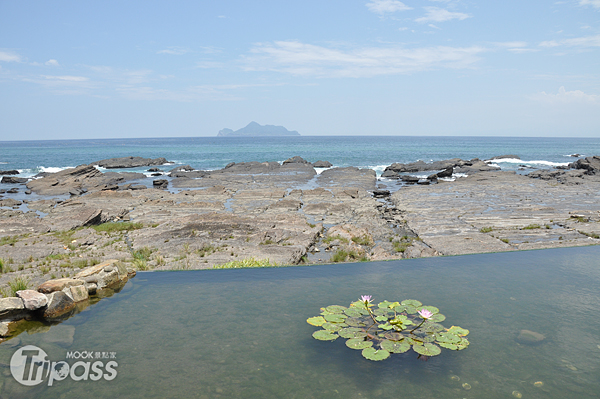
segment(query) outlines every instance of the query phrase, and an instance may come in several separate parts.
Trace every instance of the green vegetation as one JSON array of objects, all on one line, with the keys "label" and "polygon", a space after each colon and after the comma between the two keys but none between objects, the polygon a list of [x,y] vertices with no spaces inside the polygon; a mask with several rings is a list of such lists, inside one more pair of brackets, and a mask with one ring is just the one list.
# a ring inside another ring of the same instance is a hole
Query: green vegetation
[{"label": "green vegetation", "polygon": [[134,259],[134,260],[138,260],[149,261],[151,255],[154,251],[153,249],[146,247],[144,247],[137,250],[132,251],[132,255]]},{"label": "green vegetation", "polygon": [[348,244],[349,242],[350,241],[346,238],[339,235],[334,235],[336,236],[329,236],[324,239],[323,242],[328,244],[336,240],[340,241],[341,243]]},{"label": "green vegetation", "polygon": [[354,243],[365,246],[370,246],[374,244],[372,239],[368,235],[364,235],[360,237],[353,237],[352,240]]},{"label": "green vegetation", "polygon": [[146,260],[137,258],[139,259],[134,259],[133,264],[136,270],[140,271],[144,271],[149,270],[149,267]]},{"label": "green vegetation", "polygon": [[509,240],[505,238],[499,240],[501,240],[501,241],[507,244],[509,244]]},{"label": "green vegetation", "polygon": [[111,233],[125,231],[129,231],[141,229],[145,226],[141,223],[125,222],[107,222],[102,224],[91,227],[98,232],[104,232]]},{"label": "green vegetation", "polygon": [[72,243],[73,239],[73,234],[76,232],[73,230],[69,230],[67,231],[60,231],[54,232],[51,234],[59,240],[59,241],[65,245],[69,245]]},{"label": "green vegetation", "polygon": [[275,244],[276,242],[270,239],[268,239],[264,241],[259,244],[260,245],[268,245]]},{"label": "green vegetation", "polygon": [[595,233],[578,230],[579,233],[587,236],[591,238],[598,239],[600,239],[600,235],[599,235]]},{"label": "green vegetation", "polygon": [[581,223],[585,223],[589,222],[589,219],[583,216],[572,216],[572,219],[574,219],[578,222]]},{"label": "green vegetation", "polygon": [[364,254],[362,255],[358,254],[355,250],[347,249],[340,249],[331,257],[331,261],[335,263],[355,260],[362,261],[367,261],[368,259]]},{"label": "green vegetation", "polygon": [[488,233],[494,230],[493,229],[492,227],[482,227],[480,230],[481,233]]},{"label": "green vegetation", "polygon": [[29,280],[19,276],[8,282],[8,284],[11,296],[16,296],[16,292],[21,290],[25,290],[29,288]]},{"label": "green vegetation", "polygon": [[252,258],[248,258],[241,260],[232,261],[227,263],[213,266],[214,269],[223,269],[244,268],[253,268],[264,267],[277,266],[273,264],[267,259],[258,260],[253,257]]},{"label": "green vegetation", "polygon": [[12,236],[5,236],[0,238],[0,246],[7,245],[14,246],[14,244],[20,240],[21,236],[19,235],[16,235]]},{"label": "green vegetation", "polygon": [[88,266],[88,261],[84,259],[79,259],[81,260],[76,260],[73,262],[73,266],[78,268],[81,269],[82,269]]},{"label": "green vegetation", "polygon": [[0,258],[0,273],[4,273],[4,262],[2,258]]},{"label": "green vegetation", "polygon": [[522,230],[528,230],[539,229],[542,227],[538,224],[531,224],[527,226],[522,228]]}]

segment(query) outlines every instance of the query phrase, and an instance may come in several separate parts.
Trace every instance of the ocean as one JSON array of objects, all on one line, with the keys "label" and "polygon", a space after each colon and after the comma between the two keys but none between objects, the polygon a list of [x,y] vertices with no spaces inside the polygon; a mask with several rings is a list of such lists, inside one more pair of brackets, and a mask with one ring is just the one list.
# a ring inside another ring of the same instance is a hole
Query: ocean
[{"label": "ocean", "polygon": [[[293,156],[300,156],[311,162],[322,160],[331,162],[336,167],[352,166],[373,169],[380,175],[386,167],[395,162],[404,163],[422,160],[426,162],[453,158],[470,159],[476,158],[485,159],[502,155],[514,155],[521,159],[505,159],[495,163],[504,170],[516,170],[524,167],[545,168],[567,164],[577,159],[571,155],[591,156],[600,154],[600,138],[463,137],[365,136],[301,136],[297,137],[259,137],[255,138],[215,137],[104,139],[30,141],[0,141],[0,170],[18,170],[21,177],[31,177],[40,172],[55,172],[66,168],[114,157],[137,156],[149,158],[164,157],[175,164],[163,166],[164,171],[180,165],[189,165],[198,170],[213,170],[222,168],[230,162],[269,161],[281,162]],[[144,171],[148,168],[139,168],[134,171]]]}]

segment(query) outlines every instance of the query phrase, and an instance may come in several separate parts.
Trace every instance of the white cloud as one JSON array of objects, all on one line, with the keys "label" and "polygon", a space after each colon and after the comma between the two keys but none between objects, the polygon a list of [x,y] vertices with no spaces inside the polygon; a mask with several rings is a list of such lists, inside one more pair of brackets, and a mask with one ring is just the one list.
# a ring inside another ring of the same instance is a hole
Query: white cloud
[{"label": "white cloud", "polygon": [[486,50],[482,47],[474,46],[464,48],[443,46],[409,49],[401,47],[372,47],[344,50],[319,46],[293,41],[279,41],[272,43],[260,43],[250,50],[251,55],[243,57],[246,70],[268,70],[298,75],[322,77],[369,77],[381,75],[403,74],[438,68],[466,68],[471,66],[479,60],[478,54]]},{"label": "white cloud", "polygon": [[495,42],[491,44],[501,48],[505,48],[508,51],[515,53],[519,53],[536,52],[540,50],[536,49],[532,49],[527,47],[529,45],[525,42],[521,41],[512,41],[508,42]]},{"label": "white cloud", "polygon": [[587,94],[580,90],[566,91],[565,87],[561,86],[559,89],[557,94],[551,94],[544,92],[544,91],[536,95],[532,96],[533,99],[549,103],[556,104],[579,103],[587,103],[600,104],[600,95]]},{"label": "white cloud", "polygon": [[57,60],[53,59],[51,59],[46,62],[45,63],[46,66],[60,66]]},{"label": "white cloud", "polygon": [[372,0],[368,3],[365,4],[371,12],[377,13],[382,15],[386,13],[390,13],[394,12],[401,11],[411,10],[412,8],[399,1],[395,0]]},{"label": "white cloud", "polygon": [[75,82],[85,82],[89,80],[89,78],[80,76],[58,76],[42,75],[45,79],[52,80],[62,81]]},{"label": "white cloud", "polygon": [[175,46],[162,50],[158,51],[157,54],[181,55],[191,52],[192,51],[187,48]]},{"label": "white cloud", "polygon": [[5,62],[20,62],[22,58],[18,55],[13,53],[2,51],[0,51],[0,61]]},{"label": "white cloud", "polygon": [[579,5],[586,6],[586,5],[590,5],[595,8],[600,8],[600,0],[580,0],[579,3]]},{"label": "white cloud", "polygon": [[600,47],[600,34],[595,36],[591,36],[569,39],[565,39],[557,41],[554,40],[541,42],[538,46],[551,48],[560,46],[575,47]]},{"label": "white cloud", "polygon": [[415,19],[416,22],[424,23],[429,22],[443,22],[455,19],[463,20],[472,17],[469,15],[464,13],[456,12],[452,12],[448,10],[442,8],[436,7],[423,7],[427,12],[426,16]]}]

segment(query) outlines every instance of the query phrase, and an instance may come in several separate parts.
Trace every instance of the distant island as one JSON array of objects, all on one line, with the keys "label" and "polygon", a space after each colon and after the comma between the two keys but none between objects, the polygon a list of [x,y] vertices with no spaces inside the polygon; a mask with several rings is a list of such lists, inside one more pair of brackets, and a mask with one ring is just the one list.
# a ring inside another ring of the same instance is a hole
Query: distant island
[{"label": "distant island", "polygon": [[219,131],[217,136],[238,137],[246,137],[269,136],[301,136],[297,131],[288,131],[285,127],[281,126],[267,125],[263,126],[253,121],[245,127],[235,131],[231,130],[233,129],[226,128]]}]

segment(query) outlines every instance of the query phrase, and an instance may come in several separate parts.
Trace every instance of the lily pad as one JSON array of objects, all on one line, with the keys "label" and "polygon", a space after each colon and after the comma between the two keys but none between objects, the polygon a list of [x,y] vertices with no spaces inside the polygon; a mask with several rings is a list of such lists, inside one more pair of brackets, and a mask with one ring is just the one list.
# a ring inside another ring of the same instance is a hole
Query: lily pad
[{"label": "lily pad", "polygon": [[401,302],[402,305],[409,306],[418,307],[422,306],[422,303],[420,301],[416,300],[408,299],[410,300],[405,300]]},{"label": "lily pad", "polygon": [[413,321],[409,320],[407,316],[403,315],[397,315],[394,319],[390,320],[390,324],[397,325],[408,326],[413,325]]},{"label": "lily pad", "polygon": [[325,341],[332,341],[338,338],[338,334],[332,333],[326,330],[317,330],[319,331],[315,331],[312,335],[314,339]]},{"label": "lily pad", "polygon": [[404,305],[404,311],[408,314],[416,314],[417,312],[417,307],[410,305]]},{"label": "lily pad", "polygon": [[327,322],[322,325],[322,328],[328,331],[333,332],[337,332],[341,330],[345,325],[344,323],[331,323]]},{"label": "lily pad", "polygon": [[326,321],[322,316],[318,316],[316,317],[312,317],[308,319],[307,318],[307,323],[318,327],[323,325]]},{"label": "lily pad", "polygon": [[411,345],[404,341],[397,341],[383,340],[380,345],[382,349],[383,349],[391,353],[404,353],[408,351],[411,347]]},{"label": "lily pad", "polygon": [[379,308],[374,310],[373,309],[373,314],[377,316],[387,316],[389,313],[390,315],[390,310],[386,308],[385,309]]},{"label": "lily pad", "polygon": [[457,326],[453,326],[447,331],[453,334],[461,336],[465,336],[469,334],[469,330],[461,328],[462,327]]},{"label": "lily pad", "polygon": [[446,319],[445,315],[444,315],[440,313],[436,313],[438,314],[434,314],[429,320],[431,321],[438,322],[438,323],[443,321]]},{"label": "lily pad", "polygon": [[347,317],[345,314],[327,314],[323,316],[326,321],[334,323],[341,323],[345,321]]},{"label": "lily pad", "polygon": [[441,353],[441,349],[437,345],[430,343],[426,343],[422,345],[413,345],[413,350],[418,353],[425,356],[435,356],[440,354]]},{"label": "lily pad", "polygon": [[340,330],[338,333],[340,337],[348,339],[353,338],[363,338],[367,336],[367,335],[362,329],[354,327],[349,327],[351,328],[345,328]]},{"label": "lily pad", "polygon": [[350,317],[359,317],[363,314],[359,309],[353,308],[348,308],[344,310],[344,312],[345,314]]},{"label": "lily pad", "polygon": [[383,315],[379,316],[378,316],[374,319],[379,322],[387,321],[388,319],[388,317]]},{"label": "lily pad", "polygon": [[361,320],[357,318],[348,317],[343,321],[349,326],[356,327],[365,326],[366,324]]},{"label": "lily pad", "polygon": [[393,326],[388,323],[384,323],[386,324],[380,324],[379,323],[378,328],[380,328],[387,331],[388,330],[394,329],[393,328]]},{"label": "lily pad", "polygon": [[388,332],[383,335],[386,339],[393,341],[399,341],[404,339],[404,337],[403,335],[396,332]]},{"label": "lily pad", "polygon": [[426,321],[421,327],[421,331],[429,333],[436,333],[441,332],[445,330],[444,326],[440,324],[431,322],[432,321]]},{"label": "lily pad", "polygon": [[448,332],[441,332],[436,335],[436,339],[439,343],[456,344],[460,342],[461,340],[462,339],[458,336],[454,334],[452,334]]},{"label": "lily pad", "polygon": [[352,349],[363,350],[363,349],[372,347],[373,343],[372,341],[365,341],[364,339],[360,338],[354,338],[346,341],[346,346],[347,346]]},{"label": "lily pad", "polygon": [[387,352],[389,351],[383,349],[377,350],[371,347],[369,348],[363,349],[362,354],[366,359],[374,361],[380,361],[385,359],[389,357],[391,352]]},{"label": "lily pad", "polygon": [[344,312],[347,308],[343,306],[337,305],[331,305],[327,307],[326,310],[331,313],[344,313]]},{"label": "lily pad", "polygon": [[380,308],[389,309],[389,308],[392,303],[386,300],[384,301],[379,303],[378,306]]}]

